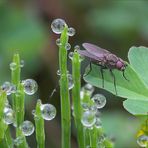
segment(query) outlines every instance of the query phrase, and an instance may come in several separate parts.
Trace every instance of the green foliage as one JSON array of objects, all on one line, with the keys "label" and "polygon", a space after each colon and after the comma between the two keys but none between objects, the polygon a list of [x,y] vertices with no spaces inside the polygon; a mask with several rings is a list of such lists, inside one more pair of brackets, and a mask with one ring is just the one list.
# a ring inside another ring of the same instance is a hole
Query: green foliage
[{"label": "green foliage", "polygon": [[[116,80],[117,92],[117,96],[119,96],[124,98],[131,99],[126,101],[125,100],[124,106],[129,112],[135,115],[147,114],[148,110],[148,108],[146,104],[141,107],[141,105],[148,102],[148,88],[147,86],[148,82],[147,73],[148,73],[147,69],[147,64],[146,64],[148,61],[147,56],[148,58],[148,48],[144,47],[132,47],[129,51],[128,57],[130,62],[130,66],[129,63],[125,71],[125,74],[129,81],[125,80],[120,71],[116,70],[113,71],[115,75]],[[99,71],[99,67],[95,65],[93,65],[93,69],[90,73],[90,74],[85,77],[84,76],[84,80],[98,87],[102,88],[102,81],[101,74]],[[115,91],[113,83],[113,79],[109,72],[110,71],[104,70],[104,81],[105,81],[104,85],[104,89],[105,89],[115,94]]]}]

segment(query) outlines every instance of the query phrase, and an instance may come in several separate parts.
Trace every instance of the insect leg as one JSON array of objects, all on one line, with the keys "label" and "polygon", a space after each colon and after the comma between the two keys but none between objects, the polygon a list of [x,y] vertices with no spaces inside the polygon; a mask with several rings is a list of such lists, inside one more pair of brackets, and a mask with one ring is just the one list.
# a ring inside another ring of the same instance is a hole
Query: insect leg
[{"label": "insect leg", "polygon": [[126,77],[124,72],[123,70],[122,74],[124,78],[128,81],[129,81]]},{"label": "insect leg", "polygon": [[84,77],[88,75],[91,71],[92,69],[92,64],[90,60],[89,66],[90,64],[90,68],[88,72],[84,74]]},{"label": "insect leg", "polygon": [[113,78],[114,84],[116,95],[117,95],[116,82],[115,76],[111,69],[110,68],[110,72]]},{"label": "insect leg", "polygon": [[100,67],[100,69],[102,80],[102,86],[104,89],[104,77],[103,72],[104,72],[102,67]]}]

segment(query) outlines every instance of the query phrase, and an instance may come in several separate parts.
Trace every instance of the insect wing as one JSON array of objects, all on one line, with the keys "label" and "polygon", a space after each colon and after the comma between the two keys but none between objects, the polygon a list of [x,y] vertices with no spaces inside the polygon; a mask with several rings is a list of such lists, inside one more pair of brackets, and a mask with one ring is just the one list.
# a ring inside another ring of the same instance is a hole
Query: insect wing
[{"label": "insect wing", "polygon": [[82,56],[84,56],[91,59],[92,60],[98,61],[102,61],[103,59],[103,57],[97,57],[94,55],[90,53],[86,50],[78,50],[78,53]]},{"label": "insect wing", "polygon": [[90,43],[83,43],[82,46],[91,54],[99,58],[103,57],[105,53],[106,54],[109,54],[110,52],[95,45]]}]

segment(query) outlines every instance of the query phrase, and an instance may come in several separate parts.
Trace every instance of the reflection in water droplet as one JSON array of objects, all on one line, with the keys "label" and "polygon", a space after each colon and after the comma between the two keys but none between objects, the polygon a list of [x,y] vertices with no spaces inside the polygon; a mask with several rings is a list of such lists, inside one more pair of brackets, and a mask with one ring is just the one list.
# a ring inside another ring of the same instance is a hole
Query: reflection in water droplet
[{"label": "reflection in water droplet", "polygon": [[56,41],[56,45],[61,46],[62,45],[60,40],[59,37]]},{"label": "reflection in water droplet", "polygon": [[69,52],[68,56],[70,60],[71,59],[72,61],[73,57],[74,52]]},{"label": "reflection in water droplet", "polygon": [[14,111],[9,107],[5,107],[4,110],[4,122],[8,125],[13,123],[14,121]]},{"label": "reflection in water droplet", "polygon": [[15,138],[13,142],[15,146],[20,146],[18,145],[22,144],[23,140],[23,136],[19,136],[21,137],[17,137],[16,140]]},{"label": "reflection in water droplet", "polygon": [[148,136],[146,135],[142,135],[137,138],[137,142],[140,147],[146,147],[148,144]]},{"label": "reflection in water droplet", "polygon": [[68,30],[67,35],[70,36],[74,36],[76,32],[74,28],[72,27],[68,28]]},{"label": "reflection in water droplet", "polygon": [[38,87],[37,82],[35,80],[31,79],[25,79],[27,80],[23,80],[22,83],[24,87],[24,92],[29,95],[32,95],[37,91]]},{"label": "reflection in water droplet", "polygon": [[56,114],[56,108],[51,104],[45,104],[41,105],[41,110],[42,116],[44,120],[51,120],[55,118]]},{"label": "reflection in water droplet", "polygon": [[12,84],[9,82],[4,82],[1,87],[2,90],[6,91],[7,95],[11,95],[11,93],[15,93],[16,91],[16,86]]},{"label": "reflection in water droplet", "polygon": [[71,47],[70,43],[67,43],[65,47],[67,49],[65,50],[70,50],[71,48]]},{"label": "reflection in water droplet", "polygon": [[17,64],[13,62],[11,63],[10,64],[10,69],[13,70],[11,71],[16,70],[17,66]]},{"label": "reflection in water droplet", "polygon": [[71,74],[68,74],[68,87],[70,91],[74,86],[73,79]]},{"label": "reflection in water droplet", "polygon": [[64,29],[65,25],[66,27],[66,22],[62,19],[54,19],[51,24],[51,28],[53,32],[57,34],[61,34]]},{"label": "reflection in water droplet", "polygon": [[98,109],[103,108],[106,104],[106,99],[104,95],[100,94],[96,94],[92,97],[92,101],[93,100],[95,104]]},{"label": "reflection in water droplet", "polygon": [[83,125],[84,126],[88,128],[92,127],[95,123],[96,121],[95,113],[93,111],[89,110],[90,111],[87,111],[83,113],[81,121]]},{"label": "reflection in water droplet", "polygon": [[25,63],[24,60],[21,60],[20,62],[20,66],[21,68],[24,67]]},{"label": "reflection in water droplet", "polygon": [[25,136],[29,136],[33,134],[34,130],[34,126],[32,122],[28,121],[24,121],[21,125],[20,127],[22,131]]}]

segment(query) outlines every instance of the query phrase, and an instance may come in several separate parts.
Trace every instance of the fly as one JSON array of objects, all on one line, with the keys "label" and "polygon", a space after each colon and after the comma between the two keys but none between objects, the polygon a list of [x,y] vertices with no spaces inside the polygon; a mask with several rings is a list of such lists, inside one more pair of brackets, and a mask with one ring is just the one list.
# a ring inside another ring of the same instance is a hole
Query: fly
[{"label": "fly", "polygon": [[116,83],[115,75],[114,74],[112,70],[115,69],[120,70],[118,71],[122,71],[122,74],[124,78],[128,81],[129,81],[125,76],[124,72],[127,66],[126,62],[122,60],[122,59],[118,57],[114,54],[112,54],[112,53],[105,49],[103,49],[93,44],[89,43],[83,43],[82,46],[87,50],[78,50],[78,53],[83,56],[89,59],[90,61],[90,69],[89,71],[85,76],[89,74],[92,69],[92,63],[96,65],[99,65],[100,67],[101,74],[102,80],[102,86],[104,89],[104,74],[103,76],[104,69],[109,69],[110,72],[112,77],[113,77],[113,80],[116,94],[117,94]]}]

